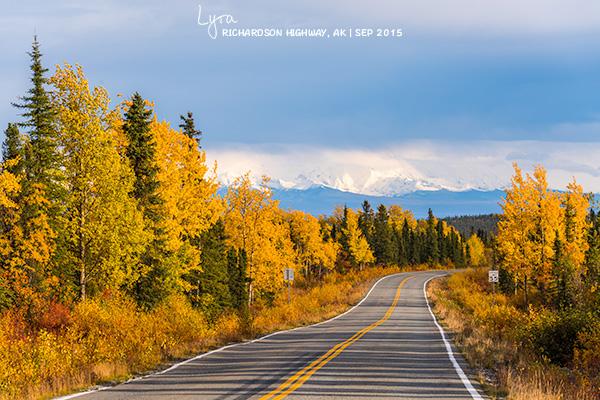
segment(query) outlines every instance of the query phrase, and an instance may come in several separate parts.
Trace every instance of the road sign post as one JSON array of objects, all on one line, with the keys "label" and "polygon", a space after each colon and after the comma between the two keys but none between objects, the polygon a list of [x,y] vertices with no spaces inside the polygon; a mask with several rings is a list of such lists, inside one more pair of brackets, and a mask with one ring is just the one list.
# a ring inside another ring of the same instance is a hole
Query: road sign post
[{"label": "road sign post", "polygon": [[492,282],[493,294],[493,299],[495,305],[495,287],[496,285],[499,281],[499,271],[497,270],[490,270],[488,273],[488,279],[491,284]]},{"label": "road sign post", "polygon": [[294,270],[291,268],[285,268],[284,271],[284,279],[287,283],[288,289],[288,304],[291,303],[291,283],[293,282],[294,278]]}]

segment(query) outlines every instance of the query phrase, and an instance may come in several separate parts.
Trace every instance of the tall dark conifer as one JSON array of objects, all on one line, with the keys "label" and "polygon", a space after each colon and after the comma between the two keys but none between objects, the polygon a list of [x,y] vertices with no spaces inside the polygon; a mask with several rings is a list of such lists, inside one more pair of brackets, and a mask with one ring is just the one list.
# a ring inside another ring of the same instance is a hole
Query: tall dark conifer
[{"label": "tall dark conifer", "polygon": [[26,129],[29,138],[24,156],[24,166],[27,177],[25,188],[33,184],[42,184],[50,197],[59,196],[58,191],[59,164],[60,160],[57,148],[57,133],[55,127],[55,119],[56,113],[51,103],[50,96],[46,88],[48,81],[45,75],[48,69],[44,68],[41,61],[42,54],[40,50],[40,46],[35,35],[31,52],[28,53],[31,59],[30,69],[32,73],[31,80],[32,85],[27,94],[21,98],[21,103],[13,103],[15,107],[23,110],[22,116],[25,120],[17,125]]},{"label": "tall dark conifer", "polygon": [[156,145],[152,132],[150,128],[152,111],[146,108],[145,100],[137,92],[132,95],[130,104],[124,116],[124,131],[128,140],[126,152],[135,176],[134,186],[132,196],[137,199],[152,232],[154,236],[141,258],[146,274],[139,279],[134,288],[134,296],[139,304],[147,308],[151,308],[170,293],[169,265],[171,255],[165,245],[164,233],[161,228],[162,211],[161,209],[162,201],[156,192],[159,187],[157,176],[159,169],[155,159]]},{"label": "tall dark conifer", "polygon": [[248,278],[246,274],[246,255],[242,250],[238,253],[235,249],[230,248],[227,253],[228,286],[231,297],[231,305],[242,312],[246,309],[248,302]]},{"label": "tall dark conifer", "polygon": [[374,221],[373,238],[372,238],[374,254],[378,263],[383,264],[390,264],[393,262],[394,256],[392,237],[390,226],[388,220],[388,213],[386,208],[382,203],[378,208]]},{"label": "tall dark conifer", "polygon": [[187,116],[181,115],[180,118],[182,122],[179,126],[182,130],[184,134],[191,138],[196,140],[201,149],[200,143],[202,132],[196,129],[194,120],[192,112],[187,112]]},{"label": "tall dark conifer", "polygon": [[436,228],[435,218],[431,209],[429,209],[428,211],[427,228],[426,235],[427,247],[426,245],[427,253],[426,257],[427,261],[431,264],[435,264],[439,262],[439,254],[438,237],[437,233]]},{"label": "tall dark conifer", "polygon": [[135,177],[134,189],[132,195],[138,200],[140,205],[144,211],[145,216],[155,222],[159,220],[159,216],[157,212],[157,207],[162,203],[157,193],[159,185],[157,175],[159,168],[155,161],[156,145],[150,128],[152,111],[146,108],[145,101],[137,91],[132,97],[131,103],[124,116],[124,124],[123,128],[128,140],[128,145],[126,150],[126,154],[131,164]]},{"label": "tall dark conifer", "polygon": [[15,162],[7,167],[8,171],[16,175],[21,175],[23,171],[23,142],[18,128],[16,124],[10,123],[5,131],[5,139],[2,146],[2,161],[5,162],[11,160]]},{"label": "tall dark conifer", "polygon": [[232,307],[232,298],[229,285],[227,250],[224,224],[223,220],[218,220],[209,230],[203,233],[199,239],[198,245],[202,252],[202,271],[192,274],[191,284],[197,287],[197,291],[192,298],[194,302],[202,308],[209,319],[213,320],[221,314],[224,309]]},{"label": "tall dark conifer", "polygon": [[375,214],[370,204],[367,200],[364,200],[362,204],[362,210],[359,214],[358,219],[358,225],[364,236],[367,241],[372,249],[374,246],[374,232]]}]

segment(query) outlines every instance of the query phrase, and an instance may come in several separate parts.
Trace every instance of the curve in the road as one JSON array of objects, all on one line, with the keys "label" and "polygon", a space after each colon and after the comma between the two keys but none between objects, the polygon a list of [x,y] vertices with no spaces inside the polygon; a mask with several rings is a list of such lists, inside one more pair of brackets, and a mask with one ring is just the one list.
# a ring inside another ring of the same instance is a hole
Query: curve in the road
[{"label": "curve in the road", "polygon": [[343,314],[321,323],[270,334],[252,341],[226,346],[181,362],[161,372],[132,380],[124,384],[94,392],[80,393],[60,398],[65,400],[83,396],[97,400],[146,399],[178,399],[184,397],[207,399],[278,399],[286,397],[293,399],[333,399],[342,398],[365,399],[384,398],[415,399],[461,399],[480,400],[481,396],[466,374],[460,354],[453,352],[452,346],[432,312],[425,294],[425,287],[431,279],[441,276],[440,272],[430,271],[389,275],[377,281],[358,304]]}]

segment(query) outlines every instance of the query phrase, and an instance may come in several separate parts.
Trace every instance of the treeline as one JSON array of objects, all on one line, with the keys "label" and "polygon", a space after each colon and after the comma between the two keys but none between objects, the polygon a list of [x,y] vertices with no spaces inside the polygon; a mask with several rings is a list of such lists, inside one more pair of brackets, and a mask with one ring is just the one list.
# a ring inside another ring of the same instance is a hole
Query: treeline
[{"label": "treeline", "polygon": [[[342,247],[340,258],[342,262],[351,258],[359,263],[373,259],[379,265],[409,265],[428,264],[432,266],[443,264],[451,264],[459,267],[481,263],[483,255],[483,246],[478,237],[474,236],[465,242],[457,230],[435,217],[430,209],[426,220],[416,220],[411,212],[394,205],[387,208],[380,204],[375,212],[368,201],[363,201],[362,209],[357,212],[344,207],[335,210],[334,216],[323,220],[331,232],[330,236],[340,243]],[[364,247],[371,250],[372,255],[361,256],[360,245],[352,243],[363,239],[354,239],[343,232],[352,231],[355,227],[359,228],[359,233],[364,239]]]},{"label": "treeline", "polygon": [[465,237],[470,237],[471,235],[476,234],[488,245],[497,233],[497,226],[499,219],[499,214],[485,214],[483,215],[469,215],[450,217],[443,218],[450,225],[454,227]]},{"label": "treeline", "polygon": [[294,268],[300,280],[318,281],[331,270],[344,271],[375,265],[451,264],[461,266],[483,262],[483,245],[476,235],[465,241],[458,231],[430,213],[427,220],[416,220],[411,213],[397,206],[372,208],[366,201],[361,211],[338,208],[331,217],[316,218],[300,211],[283,211],[272,197],[267,178],[256,188],[247,174],[236,179],[223,197],[218,195],[215,168],[208,165],[192,113],[182,115],[179,130],[156,118],[152,103],[136,93],[112,108],[108,92],[102,87],[90,87],[81,66],[59,65],[52,76],[47,78],[38,41],[34,40],[31,56],[31,90],[14,105],[21,110],[22,122],[7,125],[0,169],[0,309],[20,308],[32,322],[53,304],[72,304],[90,297],[119,293],[132,298],[144,309],[151,309],[172,294],[184,294],[211,319],[226,309],[243,309],[255,302],[270,303],[284,286],[283,269]]}]

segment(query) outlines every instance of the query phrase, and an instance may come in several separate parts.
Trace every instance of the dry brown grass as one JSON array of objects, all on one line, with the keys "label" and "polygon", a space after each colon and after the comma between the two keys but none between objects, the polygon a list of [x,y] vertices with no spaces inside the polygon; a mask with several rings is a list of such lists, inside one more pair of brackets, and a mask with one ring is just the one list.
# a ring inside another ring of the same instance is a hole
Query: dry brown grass
[{"label": "dry brown grass", "polygon": [[471,270],[433,281],[428,285],[428,294],[434,305],[433,310],[453,336],[455,342],[469,364],[475,369],[486,392],[493,399],[528,400],[596,400],[600,398],[598,393],[585,380],[568,370],[551,365],[526,348],[520,339],[523,327],[526,323],[526,314],[517,310],[505,296],[485,292],[479,284],[487,279],[487,270]]}]

